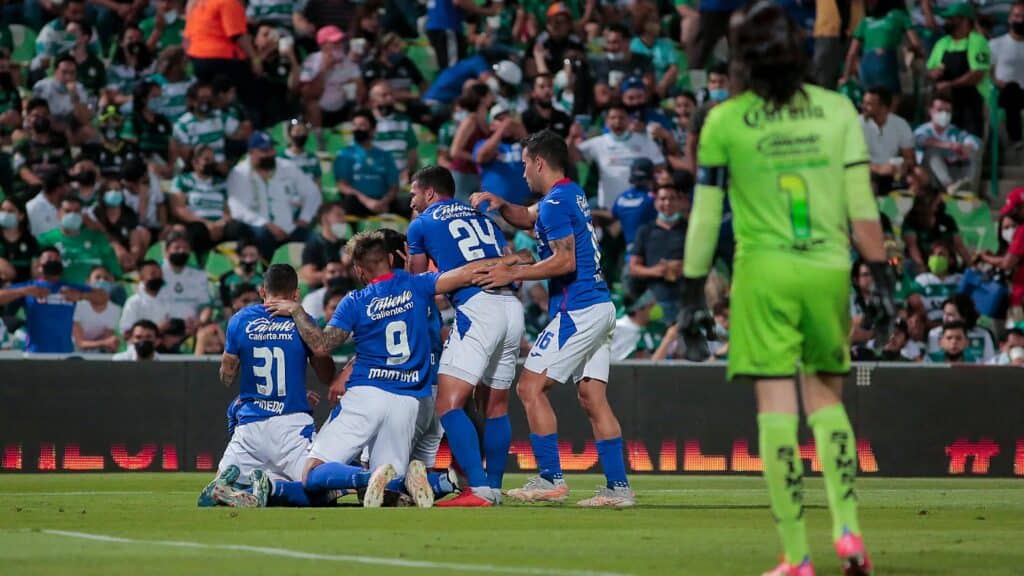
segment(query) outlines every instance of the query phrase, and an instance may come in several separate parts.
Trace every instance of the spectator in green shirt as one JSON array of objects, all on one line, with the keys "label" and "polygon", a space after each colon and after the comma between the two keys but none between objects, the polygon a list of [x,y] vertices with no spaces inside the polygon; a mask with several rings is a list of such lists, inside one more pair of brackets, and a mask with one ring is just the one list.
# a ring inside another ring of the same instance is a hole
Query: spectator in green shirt
[{"label": "spectator in green shirt", "polygon": [[943,324],[942,329],[942,336],[939,344],[941,350],[928,354],[928,363],[957,363],[974,364],[980,361],[968,347],[967,331],[964,323],[956,321]]},{"label": "spectator in green shirt", "polygon": [[687,68],[680,69],[675,44],[667,38],[661,37],[661,24],[653,13],[642,25],[640,35],[633,38],[630,44],[630,51],[635,54],[642,54],[651,59],[654,65],[657,95],[662,99],[671,96],[671,90],[676,87],[685,87],[688,83]]},{"label": "spectator in green shirt", "polygon": [[67,197],[62,200],[59,215],[61,223],[59,227],[43,234],[39,238],[40,248],[54,247],[58,249],[65,264],[62,279],[67,282],[78,284],[86,284],[90,271],[96,266],[104,266],[116,279],[124,275],[115,253],[106,237],[102,233],[83,227],[82,204],[77,197]]},{"label": "spectator in green shirt", "polygon": [[974,135],[984,134],[985,98],[991,88],[989,69],[991,65],[990,49],[986,38],[975,30],[973,9],[967,2],[949,6],[943,13],[947,35],[941,38],[935,46],[927,62],[928,76],[935,84],[935,92],[951,94],[953,109],[952,123]]},{"label": "spectator in green shirt", "polygon": [[845,84],[850,77],[859,73],[862,86],[869,89],[880,86],[885,87],[895,97],[893,108],[897,108],[901,91],[899,72],[899,49],[905,37],[908,41],[915,55],[923,55],[919,39],[912,27],[911,20],[901,0],[878,0],[869,9],[868,15],[861,20],[855,31],[846,59],[846,72],[840,80],[840,84]]},{"label": "spectator in green shirt", "polygon": [[260,253],[257,244],[239,241],[237,246],[238,258],[238,263],[235,268],[223,274],[219,280],[219,295],[224,307],[232,307],[232,302],[235,298],[234,294],[237,288],[242,285],[259,286],[263,284],[262,270],[260,268]]},{"label": "spectator in green shirt", "polygon": [[147,46],[152,53],[157,53],[170,46],[181,46],[185,27],[184,8],[184,2],[180,0],[158,0],[155,15],[141,21],[139,25]]}]

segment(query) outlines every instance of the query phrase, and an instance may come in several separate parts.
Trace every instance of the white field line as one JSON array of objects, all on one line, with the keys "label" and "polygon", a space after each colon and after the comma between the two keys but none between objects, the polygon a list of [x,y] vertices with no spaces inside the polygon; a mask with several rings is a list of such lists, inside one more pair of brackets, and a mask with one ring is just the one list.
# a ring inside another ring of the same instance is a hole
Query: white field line
[{"label": "white field line", "polygon": [[507,567],[483,564],[470,564],[399,559],[367,556],[323,554],[286,549],[245,545],[223,544],[209,544],[196,542],[165,540],[141,540],[93,533],[45,529],[41,532],[51,535],[100,542],[198,549],[223,550],[252,553],[296,559],[330,561],[414,569],[447,570],[478,573],[567,576],[626,576],[620,573],[521,567]]}]

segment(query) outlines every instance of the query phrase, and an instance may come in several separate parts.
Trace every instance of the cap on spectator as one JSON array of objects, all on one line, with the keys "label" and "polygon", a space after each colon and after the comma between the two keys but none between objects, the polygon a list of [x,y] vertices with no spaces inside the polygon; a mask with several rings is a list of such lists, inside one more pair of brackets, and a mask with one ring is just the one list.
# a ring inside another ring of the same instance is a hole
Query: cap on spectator
[{"label": "cap on spectator", "polygon": [[317,44],[321,46],[326,43],[337,42],[341,42],[345,37],[344,33],[336,26],[330,25],[321,28],[317,31],[316,38]]},{"label": "cap on spectator", "polygon": [[519,85],[522,81],[522,71],[520,67],[512,61],[506,60],[502,60],[493,66],[494,74],[502,81],[511,85]]},{"label": "cap on spectator", "polygon": [[510,108],[506,105],[502,103],[498,103],[491,107],[489,114],[489,122],[492,122],[500,116],[506,114],[510,112]]},{"label": "cap on spectator", "polygon": [[262,150],[266,150],[274,148],[275,144],[273,140],[266,132],[260,131],[256,131],[249,137],[248,144],[248,149]]},{"label": "cap on spectator", "polygon": [[635,185],[641,183],[651,183],[654,179],[654,166],[653,161],[648,158],[643,157],[634,159],[632,162],[630,170],[629,183]]},{"label": "cap on spectator", "polygon": [[634,76],[632,76],[622,81],[620,85],[620,90],[622,94],[632,89],[637,89],[646,90],[646,86],[641,78]]},{"label": "cap on spectator", "polygon": [[549,6],[546,12],[546,18],[552,18],[557,15],[562,14],[568,15],[571,19],[571,12],[567,5],[563,2],[555,2]]},{"label": "cap on spectator", "polygon": [[649,290],[648,290],[631,302],[627,300],[625,303],[627,313],[631,314],[648,307],[656,303],[655,295]]},{"label": "cap on spectator", "polygon": [[1024,201],[1024,187],[1020,187],[1011,191],[1008,195],[1006,201],[1000,211],[1000,216],[1007,216],[1018,208]]},{"label": "cap on spectator", "polygon": [[974,18],[974,11],[971,5],[965,2],[961,2],[950,5],[940,12],[940,16],[944,18],[961,17],[970,18]]}]

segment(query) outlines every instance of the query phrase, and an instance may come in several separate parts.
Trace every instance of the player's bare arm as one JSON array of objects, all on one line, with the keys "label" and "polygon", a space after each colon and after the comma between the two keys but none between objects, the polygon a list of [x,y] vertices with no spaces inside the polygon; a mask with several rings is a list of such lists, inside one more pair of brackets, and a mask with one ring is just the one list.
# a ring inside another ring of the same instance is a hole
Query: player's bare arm
[{"label": "player's bare arm", "polygon": [[511,254],[502,257],[478,260],[447,272],[438,277],[435,287],[435,294],[446,294],[465,287],[473,285],[478,275],[497,266],[515,264],[521,257],[517,254]]},{"label": "player's bare arm", "polygon": [[414,274],[419,274],[428,271],[429,267],[429,257],[425,254],[421,253],[410,256],[407,261],[409,265],[409,271]]},{"label": "player's bare arm", "polygon": [[240,361],[240,357],[225,352],[222,356],[222,360],[219,373],[221,383],[226,387],[231,387],[237,379],[239,371]]},{"label": "player's bare arm", "polygon": [[497,209],[508,223],[517,228],[526,230],[532,228],[536,221],[538,211],[535,205],[528,207],[510,203],[495,194],[487,192],[480,192],[473,194],[470,198],[470,202],[474,208],[479,208],[480,205],[486,203],[493,209]]},{"label": "player's bare arm", "polygon": [[483,270],[476,275],[475,283],[479,286],[489,289],[501,287],[518,281],[547,279],[572,273],[576,270],[576,255],[575,236],[571,234],[567,236],[550,242],[553,254],[547,259],[528,265],[513,265],[503,262]]},{"label": "player's bare arm", "polygon": [[333,358],[329,356],[314,356],[309,359],[309,363],[316,374],[319,381],[326,386],[330,385],[335,373],[335,364]]}]

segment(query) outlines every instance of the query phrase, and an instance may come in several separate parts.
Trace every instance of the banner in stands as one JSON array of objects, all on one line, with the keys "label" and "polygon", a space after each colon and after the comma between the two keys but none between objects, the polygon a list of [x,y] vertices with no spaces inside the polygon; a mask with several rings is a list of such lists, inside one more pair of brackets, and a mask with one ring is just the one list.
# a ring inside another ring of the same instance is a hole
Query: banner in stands
[{"label": "banner in stands", "polygon": [[[60,361],[17,360],[0,362],[0,402],[4,408],[0,424],[0,472],[113,471],[213,471],[228,440],[225,410],[237,391],[221,386],[214,362],[168,362],[136,364],[68,360]],[[850,377],[844,397],[857,434],[860,474],[867,476],[991,476],[1024,478],[1024,379],[1015,368],[861,368]],[[753,474],[761,471],[751,386],[725,382],[723,367],[637,364],[614,365],[608,394],[621,422],[627,451],[627,465],[633,473]],[[598,472],[599,464],[588,421],[577,403],[573,385],[555,386],[550,398],[558,413],[562,464],[567,471]],[[512,402],[514,440],[509,457],[510,471],[535,471],[525,419],[517,401]],[[820,470],[810,432],[801,431],[801,452],[812,472]],[[445,467],[452,459],[443,446],[436,465]],[[322,403],[316,410],[317,422],[325,420],[329,407]],[[323,393],[325,388],[310,381],[310,389]]]}]

